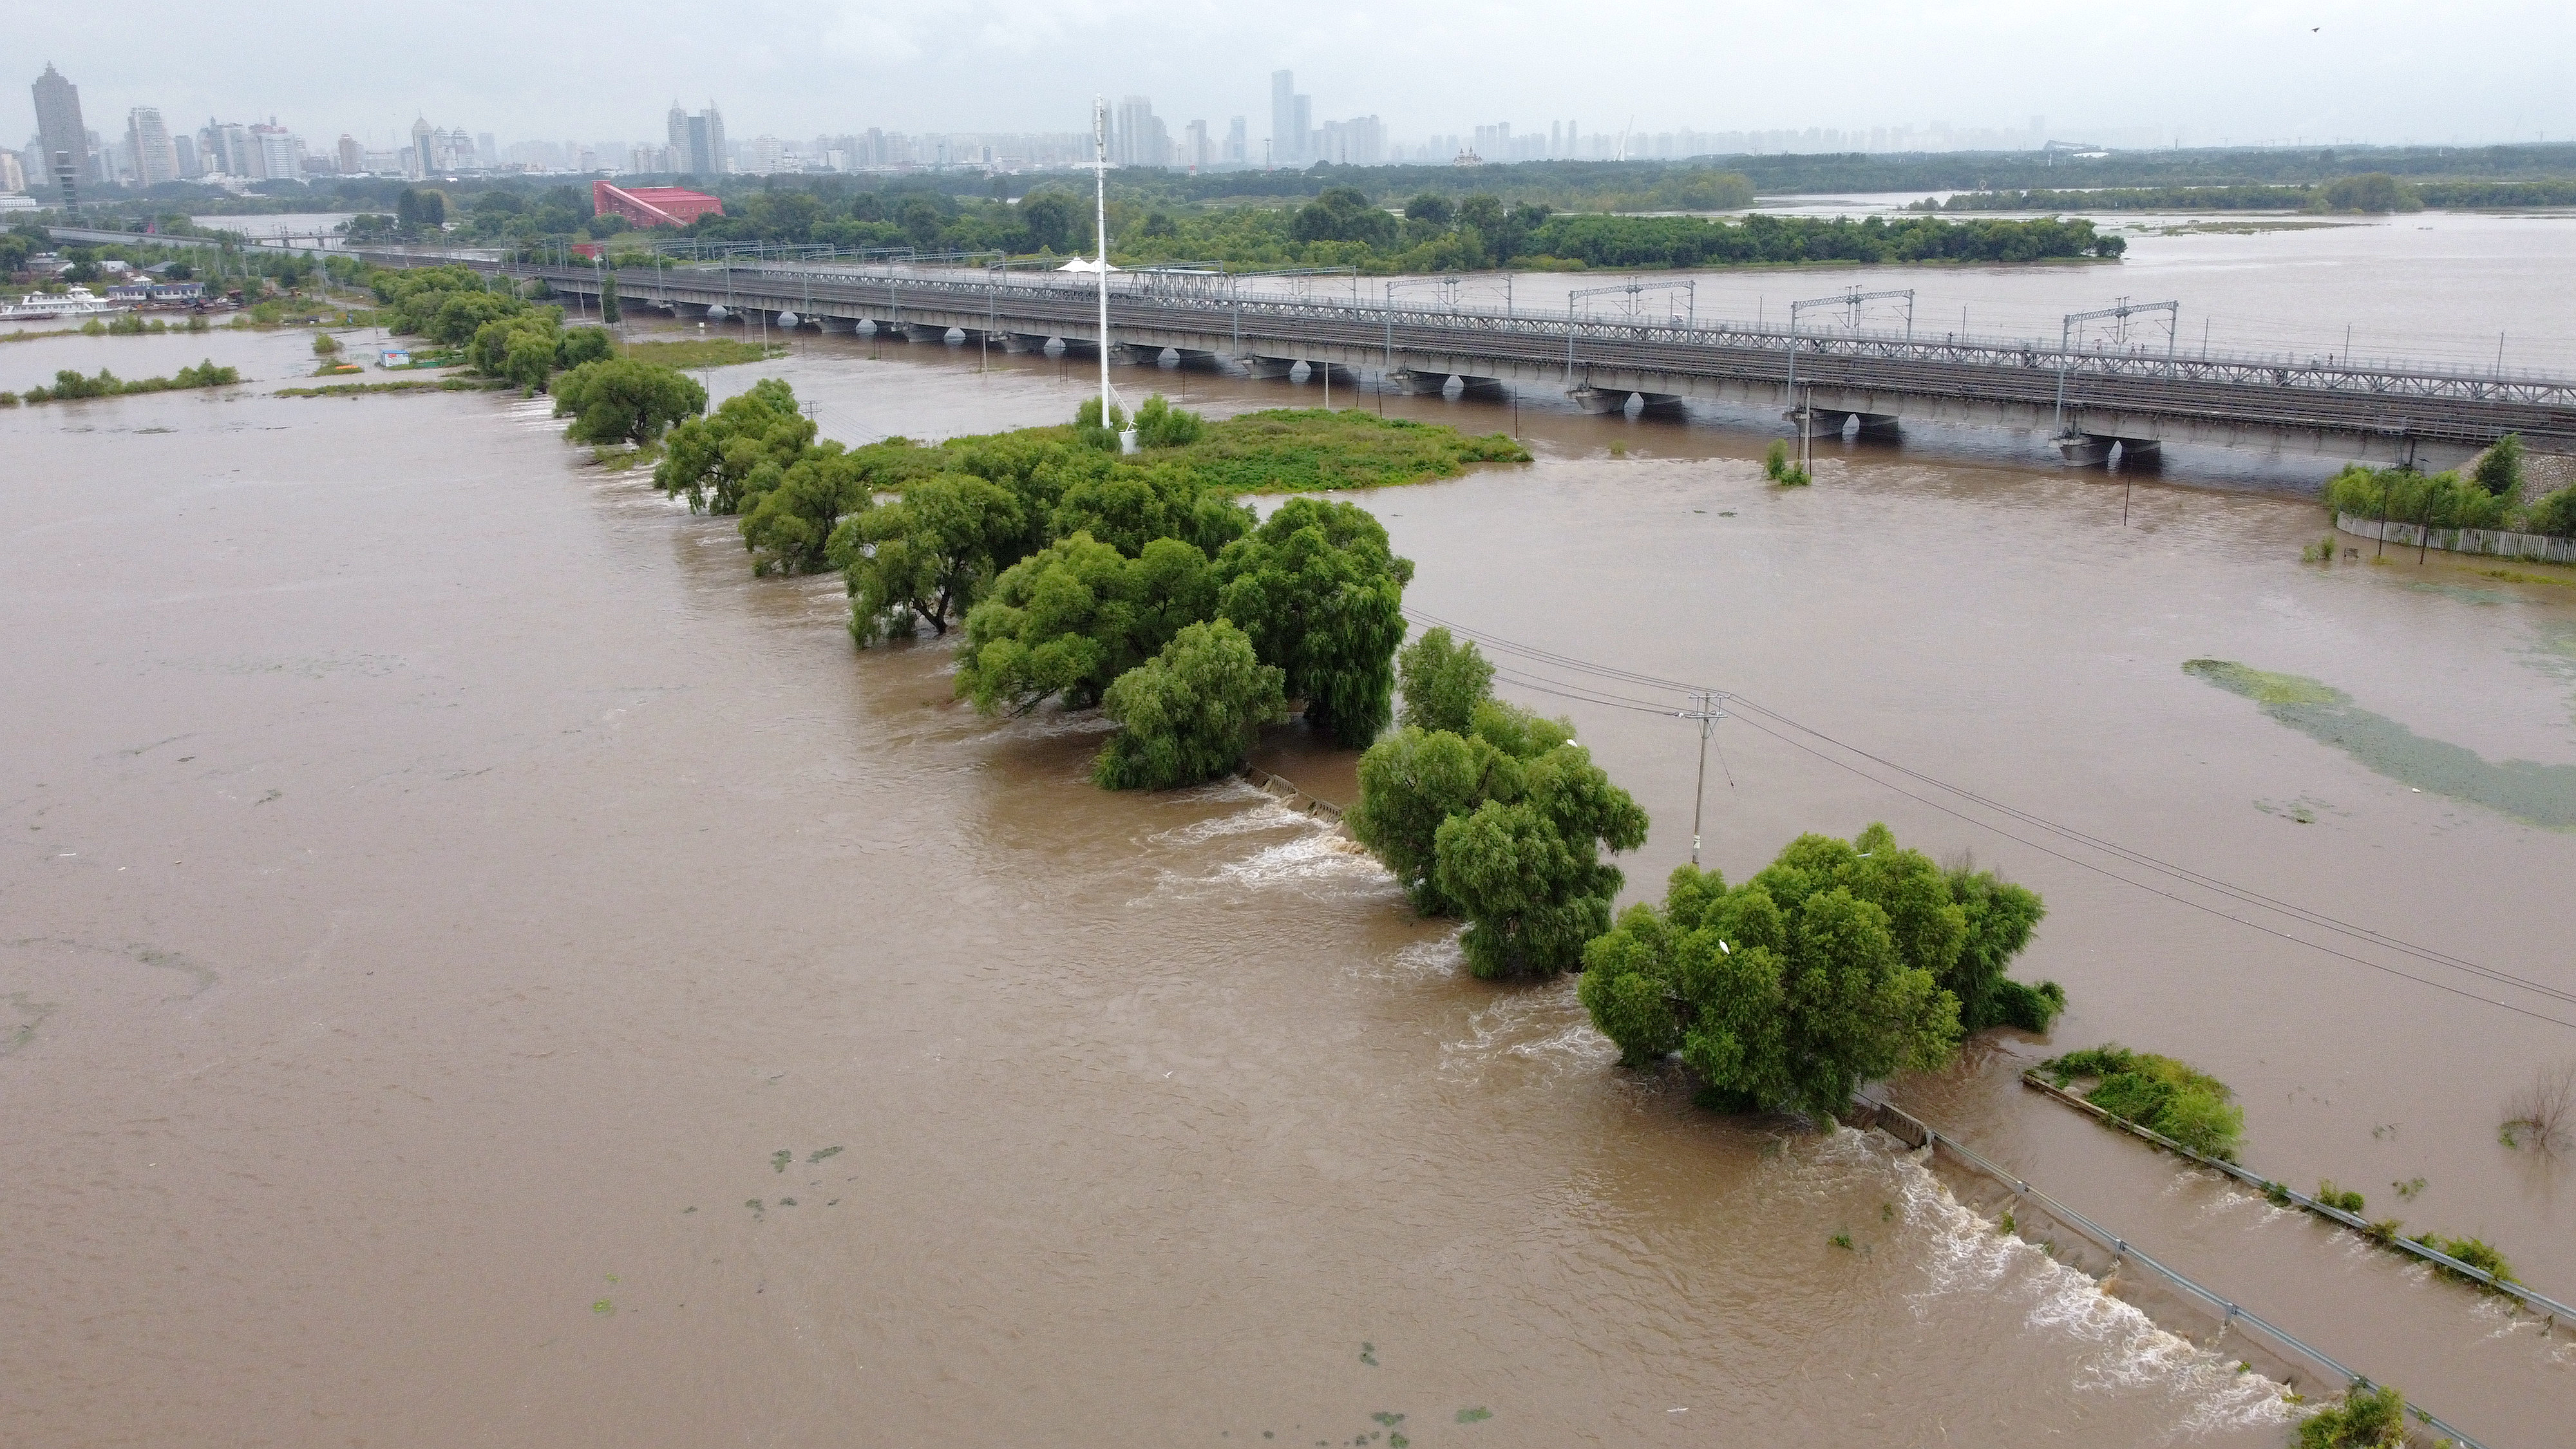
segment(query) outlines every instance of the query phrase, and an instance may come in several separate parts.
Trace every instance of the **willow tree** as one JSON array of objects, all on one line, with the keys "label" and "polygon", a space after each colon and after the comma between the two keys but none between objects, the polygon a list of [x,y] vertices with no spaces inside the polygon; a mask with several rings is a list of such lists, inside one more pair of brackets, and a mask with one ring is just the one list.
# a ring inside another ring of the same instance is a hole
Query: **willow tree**
[{"label": "willow tree", "polygon": [[998,577],[989,595],[970,610],[956,689],[984,712],[1023,712],[1053,697],[1076,709],[1096,704],[1115,679],[1159,654],[1185,626],[1203,621],[1213,612],[1215,588],[1206,555],[1184,540],[1154,539],[1132,558],[1080,531],[1015,564]]},{"label": "willow tree", "polygon": [[664,457],[655,469],[654,482],[666,495],[686,495],[692,511],[731,515],[739,511],[754,471],[765,465],[780,472],[800,457],[816,436],[816,423],[802,415],[789,383],[773,378],[757,381],[750,390],[725,400],[710,414],[683,422],[669,433]]},{"label": "willow tree", "polygon": [[899,500],[861,511],[838,526],[829,544],[830,558],[843,569],[852,602],[850,630],[862,646],[889,635],[909,635],[923,622],[943,636],[953,618],[982,595],[1024,526],[1020,506],[1010,491],[988,480],[964,474],[938,474],[908,486]]},{"label": "willow tree", "polygon": [[[1625,1064],[1643,1067],[1675,1052],[1703,1083],[1705,1100],[1731,1110],[1790,1109],[1830,1116],[1847,1108],[1861,1083],[1904,1070],[1928,1070],[1947,1062],[1964,1030],[1955,985],[1994,972],[2025,942],[2039,910],[2036,896],[1965,870],[1944,872],[1918,852],[1898,848],[1884,825],[1873,825],[1850,843],[1816,835],[1801,836],[1755,877],[1731,889],[1718,873],[1684,865],[1671,875],[1662,909],[1638,904],[1586,947],[1580,996],[1596,1025],[1620,1047]],[[2028,990],[2053,1005],[2064,998],[2052,983]]]},{"label": "willow tree", "polygon": [[1225,546],[1216,560],[1221,586],[1217,612],[1245,632],[1262,660],[1283,669],[1288,695],[1306,700],[1306,719],[1347,748],[1365,748],[1387,727],[1392,715],[1395,652],[1403,640],[1402,591],[1413,575],[1412,561],[1392,555],[1384,527],[1356,504],[1300,497],[1288,500],[1255,530]]},{"label": "willow tree", "polygon": [[1104,711],[1121,726],[1095,758],[1094,781],[1107,788],[1169,788],[1217,778],[1242,767],[1263,726],[1286,718],[1282,670],[1259,662],[1248,636],[1223,619],[1188,625],[1152,660],[1119,676],[1104,695]]}]

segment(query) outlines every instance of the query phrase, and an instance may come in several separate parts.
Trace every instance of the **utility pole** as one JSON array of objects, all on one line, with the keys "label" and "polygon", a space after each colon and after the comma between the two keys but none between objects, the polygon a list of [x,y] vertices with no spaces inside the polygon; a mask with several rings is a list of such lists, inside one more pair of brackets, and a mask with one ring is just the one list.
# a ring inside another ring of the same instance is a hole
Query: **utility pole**
[{"label": "utility pole", "polygon": [[1676,713],[1677,717],[1699,722],[1701,743],[1695,797],[1691,863],[1695,868],[1700,864],[1702,841],[1702,818],[1705,784],[1705,767],[1709,741],[1715,722],[1728,716],[1716,706],[1726,695],[1707,691],[1692,691],[1692,709]]}]

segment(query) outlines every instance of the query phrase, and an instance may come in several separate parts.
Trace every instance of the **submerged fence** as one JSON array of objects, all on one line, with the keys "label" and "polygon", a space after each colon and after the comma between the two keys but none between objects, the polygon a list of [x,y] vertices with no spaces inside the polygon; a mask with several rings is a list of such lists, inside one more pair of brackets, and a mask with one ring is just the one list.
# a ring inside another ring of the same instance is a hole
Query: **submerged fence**
[{"label": "submerged fence", "polygon": [[[2234,1329],[2265,1343],[2267,1354],[2289,1368],[2282,1379],[2295,1389],[2301,1370],[2330,1378],[2345,1388],[2377,1388],[2375,1381],[2143,1251],[2114,1232],[2037,1189],[1956,1140],[1893,1105],[1863,1097],[1855,1114],[1856,1125],[1876,1127],[1916,1150],[1929,1149],[1936,1158],[1946,1158],[2008,1190],[2023,1212],[2034,1208],[2113,1254],[2109,1278],[2115,1280],[2121,1268],[2133,1265],[2152,1274],[2188,1304],[2218,1314],[2220,1335]],[[2406,1411],[2448,1444],[2465,1449],[2491,1449],[2411,1400]]]},{"label": "submerged fence", "polygon": [[2253,1187],[2275,1201],[2294,1205],[2359,1232],[2381,1246],[2416,1256],[2492,1291],[2515,1299],[2544,1317],[2552,1330],[2562,1322],[2576,1326],[2576,1309],[2508,1278],[2500,1277],[2424,1244],[2379,1228],[2354,1213],[2337,1208],[2237,1164],[2203,1154],[2179,1142],[2109,1112],[2026,1071],[2023,1083],[2112,1126]]}]

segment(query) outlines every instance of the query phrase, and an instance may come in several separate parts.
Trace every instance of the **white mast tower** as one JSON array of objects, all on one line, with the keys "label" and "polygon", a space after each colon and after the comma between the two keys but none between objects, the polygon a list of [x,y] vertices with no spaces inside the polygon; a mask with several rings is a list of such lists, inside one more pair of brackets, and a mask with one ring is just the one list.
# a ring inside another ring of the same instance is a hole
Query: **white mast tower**
[{"label": "white mast tower", "polygon": [[1108,112],[1104,96],[1096,96],[1094,110],[1095,146],[1095,232],[1097,243],[1098,342],[1100,365],[1100,426],[1114,428],[1111,415],[1112,393],[1109,376],[1108,270],[1105,206],[1106,135]]}]

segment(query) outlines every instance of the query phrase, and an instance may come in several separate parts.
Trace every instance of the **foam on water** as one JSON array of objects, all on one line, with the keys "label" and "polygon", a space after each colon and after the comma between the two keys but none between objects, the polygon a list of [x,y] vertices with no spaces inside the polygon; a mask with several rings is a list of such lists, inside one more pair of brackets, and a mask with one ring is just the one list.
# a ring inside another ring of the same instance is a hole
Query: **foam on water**
[{"label": "foam on water", "polygon": [[1540,1065],[1543,1080],[1553,1080],[1571,1069],[1602,1070],[1618,1060],[1617,1048],[1594,1028],[1576,996],[1576,977],[1566,976],[1540,986],[1500,987],[1487,1003],[1469,1013],[1467,1038],[1442,1044],[1442,1073],[1473,1083],[1481,1080],[1488,1065],[1500,1058]]},{"label": "foam on water", "polygon": [[[2290,1422],[2298,1415],[2282,1400],[2282,1386],[2258,1374],[2237,1372],[2233,1362],[2155,1324],[2142,1310],[2104,1291],[2096,1280],[1967,1209],[1917,1158],[1890,1144],[1885,1148],[1905,1222],[1928,1247],[1924,1267],[1929,1286],[1911,1298],[1919,1320],[1929,1321],[1934,1301],[1963,1293],[2019,1303],[2029,1326],[2073,1339],[2085,1347],[2072,1386],[2080,1390],[2107,1391],[2161,1390],[2176,1401],[2180,1434]],[[1868,1134],[1842,1130],[1834,1135],[1874,1152],[1881,1150]]]}]

